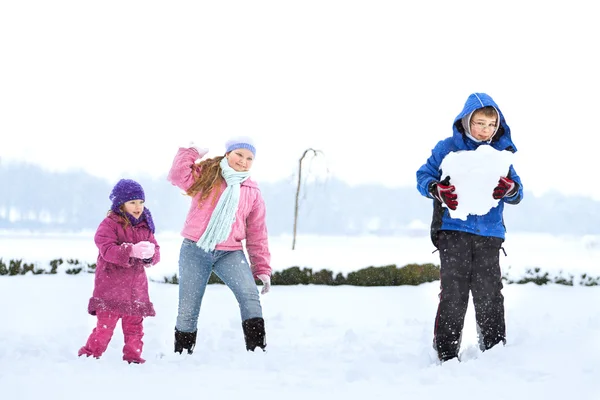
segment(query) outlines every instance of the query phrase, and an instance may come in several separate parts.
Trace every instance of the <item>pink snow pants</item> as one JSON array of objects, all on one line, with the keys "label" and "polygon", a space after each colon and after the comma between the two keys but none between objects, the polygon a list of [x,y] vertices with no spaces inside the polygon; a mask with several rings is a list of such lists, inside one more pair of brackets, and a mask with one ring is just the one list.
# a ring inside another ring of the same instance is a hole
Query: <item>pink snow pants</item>
[{"label": "pink snow pants", "polygon": [[84,355],[99,358],[106,350],[110,341],[119,318],[121,319],[122,328],[124,336],[123,359],[130,363],[144,363],[145,361],[141,356],[143,345],[143,317],[139,316],[127,316],[105,311],[97,311],[97,324],[90,335],[85,346],[79,350],[78,356]]}]

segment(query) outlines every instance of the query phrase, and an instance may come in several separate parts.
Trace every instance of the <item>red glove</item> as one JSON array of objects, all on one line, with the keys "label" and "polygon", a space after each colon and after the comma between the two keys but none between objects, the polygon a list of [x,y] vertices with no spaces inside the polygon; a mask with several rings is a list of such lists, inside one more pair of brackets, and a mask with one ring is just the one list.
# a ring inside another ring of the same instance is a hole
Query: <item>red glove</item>
[{"label": "red glove", "polygon": [[448,176],[441,182],[434,182],[430,184],[429,193],[436,199],[442,203],[446,204],[448,208],[455,211],[458,205],[457,196],[454,192],[455,190],[455,186],[450,184],[450,177]]},{"label": "red glove", "polygon": [[493,194],[493,198],[497,200],[501,199],[506,196],[511,196],[515,194],[516,190],[516,185],[514,181],[508,178],[504,177],[500,177],[498,185],[494,189]]}]

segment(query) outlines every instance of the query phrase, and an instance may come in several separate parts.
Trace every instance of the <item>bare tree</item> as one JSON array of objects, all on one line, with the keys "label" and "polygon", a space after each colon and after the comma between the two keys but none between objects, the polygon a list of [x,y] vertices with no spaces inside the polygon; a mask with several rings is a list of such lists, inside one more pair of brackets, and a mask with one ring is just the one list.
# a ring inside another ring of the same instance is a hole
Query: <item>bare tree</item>
[{"label": "bare tree", "polygon": [[311,148],[307,148],[303,153],[299,160],[298,177],[297,187],[295,199],[294,217],[293,232],[293,237],[292,250],[294,250],[296,241],[297,225],[298,214],[299,204],[299,197],[301,185],[302,173],[302,165],[303,161],[307,155],[307,154],[312,152],[313,155],[316,156],[319,154],[324,154],[319,150],[315,150]]}]

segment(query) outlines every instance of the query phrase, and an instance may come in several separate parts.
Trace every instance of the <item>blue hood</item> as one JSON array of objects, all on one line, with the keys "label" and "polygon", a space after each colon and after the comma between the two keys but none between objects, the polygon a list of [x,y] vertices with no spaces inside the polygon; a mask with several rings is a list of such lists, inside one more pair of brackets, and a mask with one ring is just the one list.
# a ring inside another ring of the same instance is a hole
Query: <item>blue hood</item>
[{"label": "blue hood", "polygon": [[488,106],[493,106],[498,112],[500,116],[500,125],[490,144],[493,147],[499,150],[508,150],[514,153],[517,149],[512,140],[511,135],[511,131],[500,108],[490,96],[484,93],[473,93],[468,97],[462,110],[455,119],[453,125],[453,140],[458,147],[463,149],[466,144],[468,149],[473,149],[478,147],[481,143],[476,142],[467,137],[462,126],[462,119],[478,109]]}]

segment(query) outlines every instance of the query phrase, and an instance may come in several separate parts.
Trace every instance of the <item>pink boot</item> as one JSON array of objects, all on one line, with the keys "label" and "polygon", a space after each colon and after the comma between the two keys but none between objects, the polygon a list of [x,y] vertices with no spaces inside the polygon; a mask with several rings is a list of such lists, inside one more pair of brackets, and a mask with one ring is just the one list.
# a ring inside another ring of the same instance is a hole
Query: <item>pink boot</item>
[{"label": "pink boot", "polygon": [[[78,354],[79,357],[83,355],[87,356],[85,357],[93,356],[93,355],[92,351],[85,346],[79,349]],[[94,356],[94,358],[99,358],[98,356]]]},{"label": "pink boot", "polygon": [[142,339],[144,335],[143,330],[143,318],[138,316],[122,316],[122,328],[124,335],[123,359],[129,363],[142,364],[146,361],[141,356],[143,345]]},{"label": "pink boot", "polygon": [[105,351],[112,337],[114,329],[118,320],[119,316],[117,315],[105,312],[97,312],[97,325],[89,336],[85,346],[79,349],[78,356],[86,355],[87,357],[92,356],[95,358],[99,358]]}]

